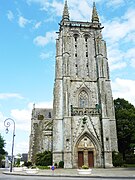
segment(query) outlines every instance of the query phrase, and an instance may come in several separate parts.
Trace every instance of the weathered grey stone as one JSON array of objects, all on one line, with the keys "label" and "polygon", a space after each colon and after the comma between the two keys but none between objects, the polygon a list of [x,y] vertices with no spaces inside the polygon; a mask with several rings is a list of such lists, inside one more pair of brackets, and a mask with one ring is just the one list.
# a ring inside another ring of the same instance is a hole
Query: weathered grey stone
[{"label": "weathered grey stone", "polygon": [[29,160],[31,160],[34,164],[35,160],[35,155],[38,153],[46,151],[44,150],[51,151],[52,151],[52,126],[53,128],[52,122],[53,114],[52,109],[47,109],[37,108],[33,107],[32,113],[31,124],[31,132],[30,136],[29,151]]},{"label": "weathered grey stone", "polygon": [[[53,162],[58,163],[64,160],[64,168],[72,168],[80,166],[84,164],[93,167],[112,167],[112,151],[118,151],[117,143],[116,126],[114,107],[111,88],[108,64],[106,44],[102,37],[102,27],[99,21],[98,14],[97,15],[95,3],[93,9],[92,22],[86,22],[70,21],[66,3],[66,9],[63,13],[63,18],[60,24],[60,28],[56,42],[56,62],[54,90],[53,117],[53,125],[52,123],[52,119],[37,120],[37,118],[34,118],[36,113],[40,113],[44,115],[48,110],[33,109],[32,118],[32,123],[30,141],[30,157],[34,159],[35,154],[44,150],[52,150],[53,154]],[[49,131],[43,128],[48,123],[50,123],[50,127]]]}]

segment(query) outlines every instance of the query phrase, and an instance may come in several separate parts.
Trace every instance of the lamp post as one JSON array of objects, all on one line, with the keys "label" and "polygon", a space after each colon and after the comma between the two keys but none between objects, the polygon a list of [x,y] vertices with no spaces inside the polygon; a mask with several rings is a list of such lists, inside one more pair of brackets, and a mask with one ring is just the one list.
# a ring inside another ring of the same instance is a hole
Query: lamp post
[{"label": "lamp post", "polygon": [[4,125],[6,128],[6,132],[7,134],[9,130],[7,129],[10,127],[11,123],[10,122],[14,123],[13,124],[13,135],[12,144],[12,148],[11,161],[10,172],[12,172],[13,162],[13,158],[14,144],[15,130],[15,121],[13,119],[9,118],[8,118],[4,121]]}]

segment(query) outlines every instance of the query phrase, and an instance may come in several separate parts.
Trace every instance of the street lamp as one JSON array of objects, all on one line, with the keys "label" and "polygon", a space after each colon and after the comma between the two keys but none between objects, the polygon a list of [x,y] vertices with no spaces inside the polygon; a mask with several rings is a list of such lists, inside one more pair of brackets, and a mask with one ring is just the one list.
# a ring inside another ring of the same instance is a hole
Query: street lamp
[{"label": "street lamp", "polygon": [[6,132],[7,134],[9,130],[7,129],[9,128],[11,124],[10,121],[13,122],[13,133],[12,146],[12,150],[11,161],[10,172],[12,172],[13,161],[13,157],[14,145],[15,129],[15,121],[13,119],[9,118],[8,118],[4,121],[4,125],[6,128]]}]

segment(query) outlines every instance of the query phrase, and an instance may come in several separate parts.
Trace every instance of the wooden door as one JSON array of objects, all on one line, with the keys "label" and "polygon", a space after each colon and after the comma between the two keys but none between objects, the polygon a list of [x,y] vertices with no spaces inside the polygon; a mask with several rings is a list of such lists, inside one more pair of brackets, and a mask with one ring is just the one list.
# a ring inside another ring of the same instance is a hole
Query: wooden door
[{"label": "wooden door", "polygon": [[94,167],[94,156],[93,151],[89,151],[88,154],[88,163],[89,167]]},{"label": "wooden door", "polygon": [[83,151],[79,151],[78,154],[78,167],[82,167],[84,164],[84,158]]}]

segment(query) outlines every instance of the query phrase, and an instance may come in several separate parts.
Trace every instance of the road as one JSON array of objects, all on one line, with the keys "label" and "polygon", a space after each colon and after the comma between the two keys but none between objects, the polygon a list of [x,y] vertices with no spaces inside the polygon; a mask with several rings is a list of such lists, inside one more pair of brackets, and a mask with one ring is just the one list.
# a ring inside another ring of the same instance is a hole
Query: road
[{"label": "road", "polygon": [[[31,176],[20,176],[6,175],[0,173],[0,180],[86,180],[84,179],[88,180],[86,179],[93,180],[122,180],[124,179],[116,178],[111,179],[113,178],[82,178],[76,177],[78,178],[74,178],[70,177],[72,178],[66,177],[41,177],[35,176],[37,177]],[[129,180],[128,178],[127,180]]]}]

